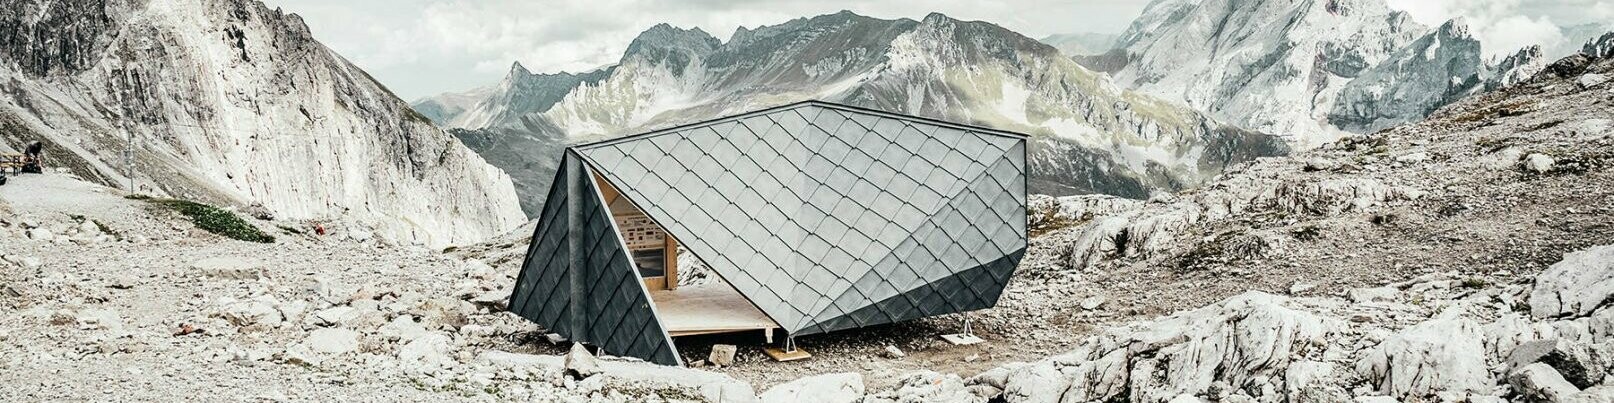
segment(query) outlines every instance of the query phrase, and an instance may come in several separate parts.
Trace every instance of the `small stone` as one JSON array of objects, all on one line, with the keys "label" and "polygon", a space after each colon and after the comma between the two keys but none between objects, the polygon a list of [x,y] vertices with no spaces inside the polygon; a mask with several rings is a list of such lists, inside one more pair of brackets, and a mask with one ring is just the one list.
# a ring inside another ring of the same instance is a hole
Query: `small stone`
[{"label": "small stone", "polygon": [[888,345],[884,347],[883,355],[887,358],[894,359],[901,359],[907,356],[905,353],[894,345]]},{"label": "small stone", "polygon": [[1341,166],[1339,162],[1329,159],[1319,157],[1307,160],[1303,169],[1305,171],[1312,172],[1338,170]]},{"label": "small stone", "polygon": [[1091,296],[1080,301],[1080,306],[1082,309],[1091,311],[1097,309],[1107,302],[1106,298],[1102,296]]},{"label": "small stone", "polygon": [[1536,153],[1526,156],[1523,162],[1525,169],[1531,172],[1542,174],[1548,173],[1552,171],[1555,165],[1555,160],[1550,156],[1543,154]]},{"label": "small stone", "polygon": [[733,364],[737,349],[735,345],[721,344],[714,344],[707,360],[716,366],[729,366]]},{"label": "small stone", "polygon": [[1289,293],[1292,295],[1296,295],[1301,294],[1316,288],[1316,285],[1310,284],[1297,283],[1290,286]]},{"label": "small stone", "polygon": [[331,325],[340,325],[344,323],[354,316],[356,309],[348,306],[338,306],[316,312],[312,315],[320,324]]},{"label": "small stone", "polygon": [[1426,152],[1415,152],[1396,157],[1396,161],[1407,164],[1414,164],[1426,162],[1430,159],[1430,155]]},{"label": "small stone", "polygon": [[552,345],[558,345],[567,341],[565,337],[557,333],[549,333],[544,336],[546,341]]},{"label": "small stone", "polygon": [[1357,288],[1348,290],[1346,293],[1349,300],[1354,303],[1381,302],[1394,302],[1399,294],[1399,290],[1392,287],[1378,287],[1376,288]]},{"label": "small stone", "polygon": [[41,228],[34,228],[26,231],[26,236],[30,239],[40,241],[51,241],[55,238],[49,229]]},{"label": "small stone", "polygon": [[577,379],[584,379],[601,372],[601,370],[598,360],[580,343],[574,343],[571,349],[564,359],[564,367],[567,374]]}]

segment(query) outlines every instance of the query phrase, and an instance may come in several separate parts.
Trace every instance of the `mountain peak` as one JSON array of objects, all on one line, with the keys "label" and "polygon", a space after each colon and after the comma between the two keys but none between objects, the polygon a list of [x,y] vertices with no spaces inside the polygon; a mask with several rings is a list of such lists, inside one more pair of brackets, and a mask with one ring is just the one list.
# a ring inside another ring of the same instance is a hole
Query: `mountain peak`
[{"label": "mountain peak", "polygon": [[678,28],[666,23],[661,23],[655,25],[643,32],[632,41],[624,55],[624,59],[638,54],[649,53],[661,54],[671,51],[691,52],[697,54],[709,53],[720,45],[721,41],[699,28],[685,29]]},{"label": "mountain peak", "polygon": [[506,77],[513,78],[519,78],[529,76],[533,74],[518,61],[514,61]]}]

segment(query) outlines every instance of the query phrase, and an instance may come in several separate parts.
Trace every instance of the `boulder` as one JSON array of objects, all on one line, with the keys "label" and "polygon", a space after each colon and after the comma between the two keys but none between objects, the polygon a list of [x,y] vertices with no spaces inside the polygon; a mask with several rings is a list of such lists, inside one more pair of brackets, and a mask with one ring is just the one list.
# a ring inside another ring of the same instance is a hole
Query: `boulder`
[{"label": "boulder", "polygon": [[191,267],[197,272],[210,277],[240,280],[254,280],[260,278],[264,267],[261,263],[253,260],[237,257],[213,257],[194,262]]},{"label": "boulder", "polygon": [[1601,85],[1608,82],[1611,79],[1605,75],[1596,73],[1584,74],[1576,80],[1577,85],[1584,89],[1587,89]]},{"label": "boulder", "polygon": [[1423,399],[1443,392],[1450,393],[1486,394],[1494,383],[1487,366],[1484,339],[1481,328],[1459,308],[1452,308],[1431,319],[1403,330],[1395,334],[1367,352],[1356,366],[1357,372],[1363,376],[1376,392],[1398,398]]},{"label": "boulder", "polygon": [[999,392],[990,386],[980,385],[967,386],[962,378],[954,374],[943,374],[928,370],[907,375],[899,381],[895,390],[865,399],[865,401],[878,401],[882,399],[906,403],[912,402],[939,403],[981,403],[998,396]]},{"label": "boulder", "polygon": [[1535,318],[1579,317],[1588,315],[1606,303],[1614,300],[1614,287],[1614,244],[1566,254],[1563,260],[1551,266],[1536,277],[1536,285],[1529,298],[1531,313]]},{"label": "boulder", "polygon": [[862,375],[855,373],[833,373],[802,378],[775,386],[759,395],[761,403],[856,403],[864,397],[865,387]]},{"label": "boulder", "polygon": [[451,356],[453,349],[452,338],[444,334],[435,332],[425,334],[413,339],[398,350],[398,359],[407,366],[444,367],[454,362]]},{"label": "boulder", "polygon": [[304,341],[309,350],[316,353],[334,355],[338,355],[356,351],[360,344],[359,340],[360,334],[352,330],[336,328],[323,328],[312,331]]},{"label": "boulder", "polygon": [[1515,349],[1508,359],[1508,367],[1515,370],[1537,362],[1549,365],[1566,380],[1580,388],[1588,388],[1602,383],[1614,358],[1614,342],[1595,344],[1577,342],[1559,338],[1524,343]]},{"label": "boulder", "polygon": [[1515,391],[1517,400],[1527,402],[1567,402],[1575,395],[1581,391],[1549,366],[1542,363],[1536,363],[1524,367],[1509,376],[1508,381]]},{"label": "boulder", "polygon": [[268,326],[274,326],[280,324],[283,320],[283,316],[280,311],[275,308],[276,302],[273,297],[265,295],[246,301],[234,302],[226,305],[220,315],[233,325],[240,327],[247,327],[260,324]]},{"label": "boulder", "polygon": [[1050,362],[1040,364],[1028,365],[1010,374],[1003,388],[1003,399],[1010,403],[1056,403],[1061,401],[1062,397],[1070,386],[1070,380],[1066,379]]}]

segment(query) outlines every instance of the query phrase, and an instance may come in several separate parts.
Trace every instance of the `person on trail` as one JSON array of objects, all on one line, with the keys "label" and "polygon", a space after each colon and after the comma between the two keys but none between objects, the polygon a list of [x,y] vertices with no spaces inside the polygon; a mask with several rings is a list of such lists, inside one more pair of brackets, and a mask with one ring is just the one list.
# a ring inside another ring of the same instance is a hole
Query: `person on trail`
[{"label": "person on trail", "polygon": [[21,170],[22,173],[43,173],[42,158],[43,143],[35,141],[27,146],[23,156],[23,164]]}]

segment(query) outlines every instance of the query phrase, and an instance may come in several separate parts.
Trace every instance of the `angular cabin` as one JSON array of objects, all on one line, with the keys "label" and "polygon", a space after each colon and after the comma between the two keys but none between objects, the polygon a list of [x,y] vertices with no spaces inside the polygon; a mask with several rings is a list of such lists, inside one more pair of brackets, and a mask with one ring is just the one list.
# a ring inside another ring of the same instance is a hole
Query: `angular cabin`
[{"label": "angular cabin", "polygon": [[[1026,249],[1026,135],[816,101],[809,101],[658,131],[568,148],[546,200],[510,302],[511,311],[573,341],[594,345],[613,355],[636,357],[665,365],[682,365],[674,336],[761,330],[772,340],[775,330],[794,337],[994,307]],[[680,286],[680,268],[703,267],[710,278],[704,284]]]}]

